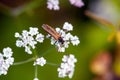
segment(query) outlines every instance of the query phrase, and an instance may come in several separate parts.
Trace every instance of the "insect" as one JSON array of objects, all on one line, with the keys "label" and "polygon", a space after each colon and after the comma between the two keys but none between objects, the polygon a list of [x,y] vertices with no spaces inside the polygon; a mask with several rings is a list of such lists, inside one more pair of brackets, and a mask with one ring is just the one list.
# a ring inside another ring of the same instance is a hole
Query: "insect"
[{"label": "insect", "polygon": [[50,26],[46,24],[43,24],[42,27],[47,33],[51,35],[54,39],[58,41],[62,44],[64,43],[64,41],[60,34],[55,31],[55,29]]}]

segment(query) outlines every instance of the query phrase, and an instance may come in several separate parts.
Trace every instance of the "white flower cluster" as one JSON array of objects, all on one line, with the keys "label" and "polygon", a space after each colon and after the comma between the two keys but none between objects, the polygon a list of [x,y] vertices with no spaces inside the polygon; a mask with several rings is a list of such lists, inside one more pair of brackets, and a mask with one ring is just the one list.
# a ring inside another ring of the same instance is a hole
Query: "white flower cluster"
[{"label": "white flower cluster", "polygon": [[3,53],[4,54],[0,53],[0,75],[4,74],[5,75],[6,75],[9,68],[13,63],[14,62],[14,58],[12,56],[13,53],[11,48],[9,47],[3,49]]},{"label": "white flower cluster", "polygon": [[[59,53],[60,52],[65,52],[65,48],[68,48],[70,43],[72,43],[74,46],[79,44],[80,42],[78,37],[77,36],[73,36],[71,33],[67,33],[68,31],[72,31],[73,30],[73,26],[67,22],[65,22],[63,26],[63,29],[57,28],[56,27],[56,32],[57,32],[61,35],[61,39],[62,38],[64,42],[62,44],[59,40],[53,39],[55,38],[51,36],[51,44],[54,45],[54,43],[57,48]],[[47,34],[47,36],[48,36],[48,35]],[[50,35],[49,34],[49,36],[50,36]]]},{"label": "white flower cluster", "polygon": [[36,44],[38,43],[36,42],[38,42],[42,43],[44,39],[44,35],[42,35],[42,34],[38,32],[38,28],[35,28],[31,27],[30,26],[29,31],[25,30],[22,31],[22,35],[21,35],[17,32],[15,33],[15,37],[19,39],[17,40],[16,41],[16,46],[19,47],[25,47],[25,52],[29,53],[27,54],[32,54],[31,48],[34,49]]},{"label": "white flower cluster", "polygon": [[67,77],[72,78],[74,71],[75,64],[77,61],[78,60],[74,57],[75,56],[71,54],[69,55],[64,55],[62,59],[62,62],[60,66],[57,70],[58,71],[58,75],[61,79],[62,78],[69,76]]},{"label": "white flower cluster", "polygon": [[[47,8],[51,10],[53,9],[54,10],[59,10],[60,9],[59,4],[59,0],[47,0]],[[69,0],[69,2],[73,5],[77,7],[81,7],[84,6],[84,2],[83,4],[82,0]]]},{"label": "white flower cluster", "polygon": [[54,9],[55,10],[59,10],[59,0],[48,0],[47,3],[47,8],[51,10]]},{"label": "white flower cluster", "polygon": [[46,60],[42,57],[41,58],[37,58],[33,65],[35,66],[36,65],[44,66],[46,64]]}]

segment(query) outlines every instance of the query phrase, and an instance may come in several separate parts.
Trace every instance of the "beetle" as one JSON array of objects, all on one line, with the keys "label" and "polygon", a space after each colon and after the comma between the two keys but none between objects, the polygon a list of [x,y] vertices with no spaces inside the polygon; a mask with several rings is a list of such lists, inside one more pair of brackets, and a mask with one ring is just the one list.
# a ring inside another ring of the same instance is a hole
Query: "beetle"
[{"label": "beetle", "polygon": [[60,34],[59,33],[55,31],[55,29],[50,26],[46,24],[43,24],[42,27],[47,33],[51,35],[54,39],[58,41],[62,44],[64,43],[64,41]]}]

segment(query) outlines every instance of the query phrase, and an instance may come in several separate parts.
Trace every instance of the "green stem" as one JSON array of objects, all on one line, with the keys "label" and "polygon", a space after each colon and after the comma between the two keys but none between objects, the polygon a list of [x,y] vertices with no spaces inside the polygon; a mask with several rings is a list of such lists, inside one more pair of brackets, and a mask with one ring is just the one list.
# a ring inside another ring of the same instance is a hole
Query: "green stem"
[{"label": "green stem", "polygon": [[35,78],[37,78],[38,70],[37,65],[35,65]]},{"label": "green stem", "polygon": [[52,66],[59,66],[59,64],[52,63],[50,62],[45,63]]},{"label": "green stem", "polygon": [[33,50],[34,58],[37,59],[38,55],[37,54],[36,49]]},{"label": "green stem", "polygon": [[35,60],[34,56],[33,58],[28,59],[24,61],[16,62],[12,64],[14,65],[19,65],[31,62]]},{"label": "green stem", "polygon": [[[36,58],[37,60],[38,55],[36,54],[36,50],[33,50],[34,55],[35,56],[31,58],[24,61],[16,62],[12,65],[20,65],[34,61]],[[40,55],[39,57],[42,56],[46,55],[52,48],[53,50],[53,47],[51,47],[51,48]],[[55,65],[53,66],[57,65],[52,63],[47,63],[50,65]]]}]

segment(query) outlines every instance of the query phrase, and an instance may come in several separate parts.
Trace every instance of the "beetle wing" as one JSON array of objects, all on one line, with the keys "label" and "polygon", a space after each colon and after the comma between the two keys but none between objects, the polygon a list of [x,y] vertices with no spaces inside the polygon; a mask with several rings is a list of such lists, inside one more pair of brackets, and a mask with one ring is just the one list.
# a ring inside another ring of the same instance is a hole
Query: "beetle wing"
[{"label": "beetle wing", "polygon": [[60,34],[55,31],[55,29],[54,29],[50,26],[46,24],[43,24],[42,27],[44,30],[57,40],[60,38]]}]

